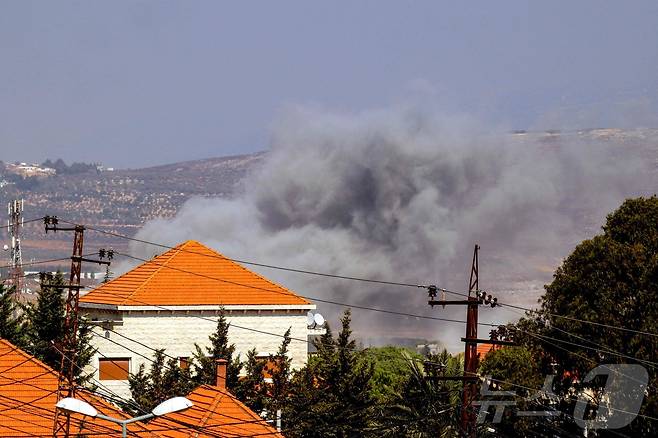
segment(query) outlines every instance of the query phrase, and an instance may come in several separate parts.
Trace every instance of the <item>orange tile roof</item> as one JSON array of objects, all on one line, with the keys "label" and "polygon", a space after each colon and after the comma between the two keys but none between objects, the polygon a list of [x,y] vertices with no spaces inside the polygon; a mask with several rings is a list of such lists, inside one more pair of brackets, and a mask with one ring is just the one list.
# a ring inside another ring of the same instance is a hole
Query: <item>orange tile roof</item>
[{"label": "orange tile roof", "polygon": [[484,359],[484,358],[489,352],[497,350],[503,347],[501,345],[489,344],[478,344],[477,347],[477,356],[478,354],[480,360]]},{"label": "orange tile roof", "polygon": [[102,285],[80,298],[80,303],[107,304],[121,306],[138,306],[241,305],[306,305],[311,303],[293,292],[270,281],[198,242],[190,240],[142,264],[118,278]]},{"label": "orange tile roof", "polygon": [[[0,436],[24,437],[43,436],[52,436],[58,381],[57,373],[49,367],[12,344],[0,338]],[[70,430],[101,437],[116,437],[120,432],[120,426],[104,420],[90,418],[73,415]],[[127,416],[98,397],[86,392],[78,391],[76,398],[84,399],[91,404],[101,413],[116,418],[128,418]],[[157,436],[140,425],[134,425],[130,430],[140,436]]]},{"label": "orange tile roof", "polygon": [[259,436],[279,438],[284,437],[260,417],[232,395],[227,390],[207,385],[202,385],[186,397],[195,404],[185,411],[157,418],[150,422],[147,427],[153,432],[165,437],[173,438],[194,437],[239,436]]}]

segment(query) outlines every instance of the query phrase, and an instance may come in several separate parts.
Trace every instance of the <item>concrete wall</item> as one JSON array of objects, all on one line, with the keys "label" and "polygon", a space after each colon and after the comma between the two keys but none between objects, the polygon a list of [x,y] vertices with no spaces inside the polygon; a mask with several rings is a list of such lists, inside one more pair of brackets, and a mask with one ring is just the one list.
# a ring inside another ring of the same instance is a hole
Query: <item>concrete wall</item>
[{"label": "concrete wall", "polygon": [[[122,335],[153,348],[165,348],[167,355],[178,357],[192,357],[195,342],[204,348],[209,345],[209,336],[216,330],[217,312],[205,311],[172,312],[168,311],[139,311],[116,313],[84,309],[91,319],[106,320],[110,319],[118,321],[109,325],[116,333],[107,330],[100,326],[94,329],[93,344],[98,350],[87,372],[94,373],[94,378],[98,380],[99,358],[130,358],[130,373],[136,373],[142,363],[148,372],[151,362],[140,355],[153,358],[153,351],[142,345],[122,337]],[[308,338],[308,332],[306,315],[307,309],[299,310],[257,311],[227,311],[226,318],[231,325],[229,331],[229,341],[236,345],[236,352],[244,361],[249,350],[254,347],[259,354],[275,354],[283,340],[282,336],[290,326],[292,340],[289,347],[289,355],[292,359],[292,368],[300,368],[306,363],[308,351],[308,343],[299,340]],[[122,397],[130,398],[127,381],[103,380],[101,384]],[[253,329],[280,335],[274,336],[245,329]]]}]

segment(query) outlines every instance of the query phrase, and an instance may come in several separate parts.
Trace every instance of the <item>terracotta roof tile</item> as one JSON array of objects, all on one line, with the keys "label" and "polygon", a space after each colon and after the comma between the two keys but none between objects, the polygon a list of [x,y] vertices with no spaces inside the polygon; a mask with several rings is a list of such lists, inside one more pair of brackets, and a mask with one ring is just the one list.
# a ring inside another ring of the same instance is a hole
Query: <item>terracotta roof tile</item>
[{"label": "terracotta roof tile", "polygon": [[502,348],[502,346],[500,345],[486,344],[478,344],[477,347],[477,353],[481,361],[489,352],[498,350]]},{"label": "terracotta roof tile", "polygon": [[[158,418],[148,423],[148,428],[161,436],[170,438],[224,436],[263,436],[284,438],[260,417],[237,399],[226,390],[204,384],[186,397],[193,402],[194,406],[185,411]],[[181,424],[189,425],[189,428],[182,428]]]},{"label": "terracotta roof tile", "polygon": [[[7,341],[0,339],[0,436],[24,437],[41,436],[48,436],[52,434],[58,383],[57,373],[49,367]],[[72,430],[100,437],[115,437],[121,431],[118,425],[103,420],[86,417],[83,422],[81,416],[72,416]],[[85,400],[94,406],[100,413],[117,418],[127,418],[124,414],[101,399],[87,392],[79,391],[75,397]],[[145,429],[143,425],[136,425],[130,430],[141,436],[157,436]]]},{"label": "terracotta roof tile", "polygon": [[105,304],[126,306],[205,305],[305,305],[311,303],[291,291],[270,281],[198,242],[190,240],[146,262],[123,275],[99,287],[80,298],[81,303]]}]

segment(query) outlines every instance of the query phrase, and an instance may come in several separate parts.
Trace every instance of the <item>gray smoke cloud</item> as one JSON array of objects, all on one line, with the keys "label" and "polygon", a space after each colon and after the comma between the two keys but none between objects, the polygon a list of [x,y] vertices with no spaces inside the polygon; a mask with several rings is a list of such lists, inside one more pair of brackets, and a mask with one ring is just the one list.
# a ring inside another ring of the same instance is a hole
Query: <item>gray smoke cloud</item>
[{"label": "gray smoke cloud", "polygon": [[[500,300],[533,306],[554,269],[579,241],[594,234],[607,215],[627,197],[651,193],[654,181],[647,157],[658,136],[647,130],[512,134],[499,127],[485,127],[476,120],[412,106],[399,107],[355,113],[339,113],[305,107],[289,108],[273,124],[270,149],[264,161],[244,182],[244,191],[234,199],[190,199],[173,219],[160,219],[147,223],[137,237],[173,245],[194,238],[230,257],[328,273],[422,284],[435,284],[452,290],[466,291],[474,243],[481,244],[480,287],[494,291]],[[428,309],[425,290],[329,279],[254,267],[249,267],[303,295],[420,314],[464,319],[465,308]],[[355,310],[354,327],[363,338],[394,336],[438,339],[455,349],[465,326]],[[503,309],[483,310],[480,321],[506,322],[520,316]],[[341,308],[319,303],[319,309],[335,326]],[[137,245],[131,249],[140,256],[152,256],[155,248]]]}]

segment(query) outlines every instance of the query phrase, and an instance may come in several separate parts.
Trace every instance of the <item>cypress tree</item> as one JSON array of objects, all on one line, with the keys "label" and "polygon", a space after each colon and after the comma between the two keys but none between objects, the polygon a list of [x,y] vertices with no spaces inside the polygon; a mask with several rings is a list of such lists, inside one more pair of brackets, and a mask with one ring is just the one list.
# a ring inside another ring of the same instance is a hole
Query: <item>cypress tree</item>
[{"label": "cypress tree", "polygon": [[23,324],[23,314],[19,310],[14,295],[16,290],[15,286],[7,287],[0,283],[0,338],[5,339],[19,346],[23,344],[22,328]]},{"label": "cypress tree", "polygon": [[209,336],[210,346],[206,348],[205,353],[199,345],[195,344],[196,352],[194,356],[195,378],[198,384],[205,384],[214,385],[216,381],[216,359],[225,359],[228,363],[227,367],[226,386],[229,390],[236,388],[239,380],[239,374],[242,367],[239,357],[233,358],[235,351],[235,344],[229,344],[228,333],[230,325],[226,319],[224,310],[222,307],[218,318],[216,330],[213,334]]},{"label": "cypress tree", "polygon": [[278,350],[276,355],[270,355],[270,362],[271,366],[270,371],[272,382],[270,389],[270,396],[267,405],[268,414],[271,419],[275,419],[277,410],[282,409],[288,399],[290,390],[290,373],[292,360],[288,355],[288,348],[291,341],[290,332],[290,328],[285,332],[283,340]]},{"label": "cypress tree", "polygon": [[[60,370],[62,355],[61,350],[64,338],[65,306],[65,300],[63,295],[65,288],[63,275],[59,271],[55,276],[45,273],[41,273],[41,285],[37,295],[37,300],[35,304],[26,307],[26,320],[25,346],[29,352],[56,370]],[[76,362],[75,367],[68,360],[64,362],[65,372],[73,366],[73,374],[78,384],[86,384],[92,376],[84,376],[83,368],[90,363],[95,350],[91,345],[91,327],[85,319],[79,317],[76,347]]]},{"label": "cypress tree", "polygon": [[289,401],[284,408],[284,424],[286,436],[297,437],[312,437],[329,436],[338,437],[367,436],[370,432],[375,401],[371,389],[371,381],[373,373],[373,364],[356,349],[356,343],[351,337],[351,313],[347,309],[341,320],[341,330],[335,340],[330,329],[315,344],[318,351],[306,367],[295,373],[290,384]]},{"label": "cypress tree", "polygon": [[151,410],[162,402],[173,397],[186,395],[193,389],[195,385],[191,377],[189,369],[182,369],[175,358],[166,359],[165,349],[157,349],[154,354],[148,374],[143,363],[140,366],[137,373],[129,376],[128,381],[131,392],[132,400],[121,406],[134,415],[140,415]]},{"label": "cypress tree", "polygon": [[55,276],[48,274],[41,274],[41,285],[37,295],[37,303],[29,307],[27,314],[28,322],[27,338],[30,352],[36,357],[56,370],[60,369],[61,354],[58,350],[64,335],[64,325],[65,301],[62,295],[64,280],[62,275],[59,271]]},{"label": "cypress tree", "polygon": [[246,374],[239,382],[235,389],[236,397],[244,403],[255,412],[258,413],[265,409],[268,390],[264,377],[264,369],[266,365],[263,360],[257,358],[257,353],[254,348],[247,353],[247,360],[245,364],[245,370]]}]

